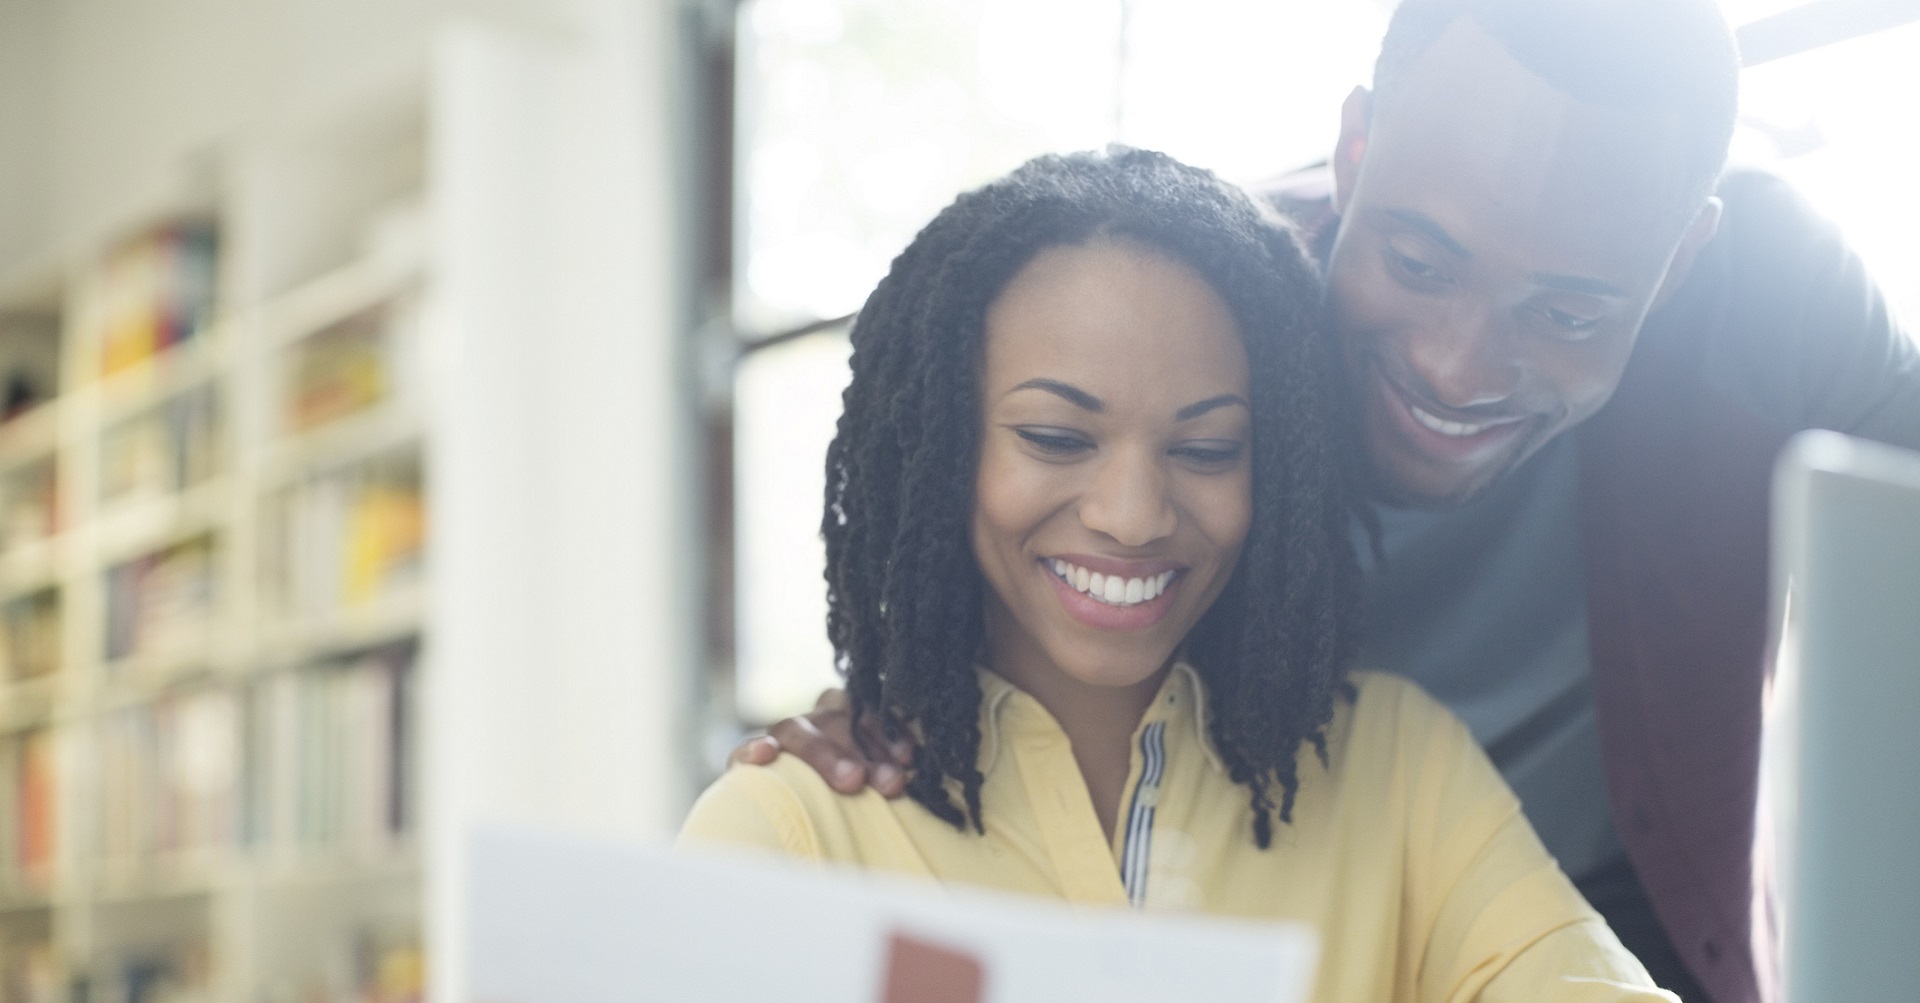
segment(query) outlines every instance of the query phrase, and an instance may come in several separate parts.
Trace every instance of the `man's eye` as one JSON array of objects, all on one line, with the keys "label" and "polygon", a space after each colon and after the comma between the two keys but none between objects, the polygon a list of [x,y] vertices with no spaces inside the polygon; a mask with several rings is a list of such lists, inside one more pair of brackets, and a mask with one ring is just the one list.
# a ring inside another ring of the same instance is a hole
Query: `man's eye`
[{"label": "man's eye", "polygon": [[1548,310],[1549,319],[1558,325],[1573,330],[1581,330],[1592,327],[1598,322],[1597,318],[1579,316],[1558,310]]},{"label": "man's eye", "polygon": [[1215,468],[1228,466],[1238,461],[1244,450],[1242,444],[1227,442],[1219,443],[1193,443],[1177,446],[1171,452],[1176,456],[1203,467]]},{"label": "man's eye", "polygon": [[1013,430],[1025,441],[1041,452],[1052,455],[1070,455],[1092,447],[1091,444],[1078,437],[1047,430],[1017,428]]},{"label": "man's eye", "polygon": [[1416,258],[1403,253],[1389,246],[1386,251],[1388,257],[1395,267],[1409,277],[1425,282],[1445,282],[1445,277],[1439,268]]},{"label": "man's eye", "polygon": [[1589,332],[1600,323],[1601,318],[1577,314],[1553,308],[1543,308],[1538,312],[1555,328],[1567,335],[1581,335]]}]

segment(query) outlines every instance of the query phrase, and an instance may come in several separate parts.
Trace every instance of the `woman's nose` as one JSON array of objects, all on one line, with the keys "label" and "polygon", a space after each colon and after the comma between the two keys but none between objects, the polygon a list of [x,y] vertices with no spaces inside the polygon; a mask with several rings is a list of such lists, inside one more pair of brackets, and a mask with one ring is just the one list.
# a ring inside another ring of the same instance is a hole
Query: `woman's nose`
[{"label": "woman's nose", "polygon": [[1168,479],[1156,456],[1146,456],[1131,452],[1122,452],[1103,463],[1092,479],[1081,502],[1080,515],[1084,525],[1126,547],[1139,547],[1172,534],[1177,518],[1169,493]]}]

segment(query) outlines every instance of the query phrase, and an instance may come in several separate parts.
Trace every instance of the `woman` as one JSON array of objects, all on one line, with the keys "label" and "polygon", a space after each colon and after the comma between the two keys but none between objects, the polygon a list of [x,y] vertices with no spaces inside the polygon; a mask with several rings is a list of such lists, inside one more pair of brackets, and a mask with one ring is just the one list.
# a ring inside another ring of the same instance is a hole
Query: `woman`
[{"label": "woman", "polygon": [[731,770],[705,794],[687,821],[682,842],[746,844],[797,856],[1094,903],[1312,922],[1324,938],[1319,1000],[1666,1000],[1542,851],[1509,792],[1459,723],[1407,682],[1344,670],[1354,637],[1359,570],[1346,538],[1353,507],[1335,435],[1333,355],[1313,329],[1318,284],[1288,232],[1211,175],[1144,151],[1038,159],[945,209],[897,259],[854,325],[853,379],[827,465],[828,626],[857,716],[911,727],[918,741],[906,800],[841,796],[797,759]]}]

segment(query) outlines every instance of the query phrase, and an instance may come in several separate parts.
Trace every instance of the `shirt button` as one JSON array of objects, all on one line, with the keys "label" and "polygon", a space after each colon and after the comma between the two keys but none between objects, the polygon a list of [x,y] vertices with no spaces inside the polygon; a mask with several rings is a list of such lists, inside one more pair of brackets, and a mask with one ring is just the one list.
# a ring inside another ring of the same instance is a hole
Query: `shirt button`
[{"label": "shirt button", "polygon": [[1136,801],[1141,807],[1150,808],[1157,806],[1158,796],[1157,787],[1141,787],[1136,794]]},{"label": "shirt button", "polygon": [[1703,943],[1703,952],[1708,963],[1717,963],[1720,959],[1720,947],[1716,940],[1708,940]]}]

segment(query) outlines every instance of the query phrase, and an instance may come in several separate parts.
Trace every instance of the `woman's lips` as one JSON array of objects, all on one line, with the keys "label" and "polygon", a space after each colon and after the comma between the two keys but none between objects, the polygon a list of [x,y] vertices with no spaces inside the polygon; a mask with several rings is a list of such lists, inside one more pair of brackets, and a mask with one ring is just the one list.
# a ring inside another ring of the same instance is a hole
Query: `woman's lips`
[{"label": "woman's lips", "polygon": [[[1129,562],[1110,562],[1084,558],[1077,560],[1062,558],[1041,558],[1036,562],[1051,584],[1068,614],[1086,626],[1102,630],[1133,631],[1151,628],[1167,614],[1185,577],[1178,568],[1167,566],[1120,566]],[[1088,594],[1094,583],[1090,581],[1088,592],[1078,587],[1078,579],[1084,575],[1090,579],[1095,573],[1100,576],[1101,596],[1112,595],[1110,581],[1123,582],[1114,601]],[[1105,568],[1096,573],[1089,565]]]},{"label": "woman's lips", "polygon": [[1470,463],[1498,452],[1521,434],[1527,423],[1526,417],[1506,417],[1478,423],[1459,422],[1439,416],[1415,403],[1390,380],[1376,369],[1375,376],[1376,392],[1399,437],[1418,452],[1440,462],[1455,464]]}]

